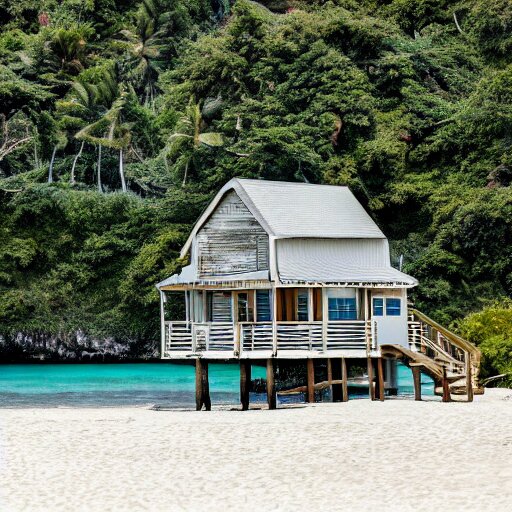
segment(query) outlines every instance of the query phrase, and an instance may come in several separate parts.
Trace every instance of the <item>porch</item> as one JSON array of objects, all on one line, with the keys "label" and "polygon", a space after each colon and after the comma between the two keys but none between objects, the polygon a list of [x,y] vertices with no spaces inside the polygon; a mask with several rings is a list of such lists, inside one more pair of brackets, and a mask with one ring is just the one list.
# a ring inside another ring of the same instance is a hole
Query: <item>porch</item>
[{"label": "porch", "polygon": [[397,288],[378,288],[338,286],[296,287],[221,290],[203,289],[188,289],[162,296],[162,358],[181,359],[196,357],[212,359],[257,359],[275,357],[291,359],[331,357],[378,357],[381,343],[400,343],[408,347],[407,333],[406,290]]},{"label": "porch", "polygon": [[263,322],[206,322],[196,323],[188,321],[165,321],[165,344],[164,355],[171,358],[182,358],[200,356],[210,359],[230,359],[234,358],[259,359],[273,357],[292,359],[323,357],[328,353],[330,357],[345,356],[349,353],[351,357],[365,357],[370,353],[377,350],[374,336],[371,331],[375,329],[370,320],[352,320],[348,321],[313,321],[309,322],[289,321]]}]

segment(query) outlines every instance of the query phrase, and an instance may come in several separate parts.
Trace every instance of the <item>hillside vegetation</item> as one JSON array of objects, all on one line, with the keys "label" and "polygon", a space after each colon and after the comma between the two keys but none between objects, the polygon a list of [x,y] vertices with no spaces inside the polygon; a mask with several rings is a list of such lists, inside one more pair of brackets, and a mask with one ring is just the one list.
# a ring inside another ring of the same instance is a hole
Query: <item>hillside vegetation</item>
[{"label": "hillside vegetation", "polygon": [[156,348],[158,336],[158,296],[153,284],[175,270],[181,263],[175,259],[192,223],[219,187],[233,176],[348,185],[390,239],[395,266],[403,255],[404,270],[421,281],[412,297],[417,307],[445,324],[512,296],[512,5],[509,0],[338,0],[327,1],[131,0],[47,0],[39,7],[27,0],[0,0],[0,189],[0,332],[11,351],[16,339],[46,350],[74,350],[83,336],[95,346],[114,342],[132,355],[148,355]]}]

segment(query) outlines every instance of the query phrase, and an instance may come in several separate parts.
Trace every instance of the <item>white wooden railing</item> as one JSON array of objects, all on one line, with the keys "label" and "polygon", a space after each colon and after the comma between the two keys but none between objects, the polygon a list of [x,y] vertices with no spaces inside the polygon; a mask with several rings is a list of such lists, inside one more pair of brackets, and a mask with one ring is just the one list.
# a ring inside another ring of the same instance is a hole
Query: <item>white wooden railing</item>
[{"label": "white wooden railing", "polygon": [[197,323],[181,321],[165,322],[165,352],[170,353],[195,353],[209,351],[233,352],[235,356],[243,352],[251,352],[266,351],[275,354],[285,351],[307,351],[320,352],[342,350],[364,350],[368,349],[369,323],[361,319],[351,321],[329,321],[324,325],[322,321],[304,322],[277,322],[274,327],[273,322],[244,322],[237,324],[221,322]]}]

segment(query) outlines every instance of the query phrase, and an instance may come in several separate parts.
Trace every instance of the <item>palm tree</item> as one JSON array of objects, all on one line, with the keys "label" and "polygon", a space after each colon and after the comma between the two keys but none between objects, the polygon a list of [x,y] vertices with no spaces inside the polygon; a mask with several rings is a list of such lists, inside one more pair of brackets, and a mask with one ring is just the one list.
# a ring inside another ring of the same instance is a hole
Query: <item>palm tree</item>
[{"label": "palm tree", "polygon": [[156,84],[161,64],[160,59],[165,30],[161,25],[160,21],[162,14],[162,3],[158,0],[144,0],[137,14],[136,26],[133,30],[125,29],[119,32],[128,43],[128,58],[125,63],[127,67],[126,77],[134,86],[138,90],[144,94],[144,103],[152,106],[156,91]]},{"label": "palm tree", "polygon": [[[73,82],[70,90],[64,99],[57,102],[57,113],[60,119],[61,125],[76,136],[79,131],[100,118],[107,110],[106,105],[110,104],[117,91],[117,85],[113,76],[113,70],[104,68],[101,79],[98,84],[85,83],[77,81]],[[70,184],[75,185],[75,171],[77,162],[82,153],[86,139],[82,137],[78,153],[74,156],[71,172]],[[97,168],[101,169],[101,148],[98,153],[98,161]],[[98,188],[101,193],[101,177],[98,172]]]},{"label": "palm tree", "polygon": [[130,146],[131,138],[131,123],[124,122],[124,113],[129,97],[129,93],[121,85],[119,97],[113,103],[110,109],[98,120],[88,125],[79,131],[76,135],[77,139],[86,141],[119,151],[119,173],[123,192],[127,192],[127,188],[124,173],[123,150]]},{"label": "palm tree", "polygon": [[94,30],[90,24],[73,24],[68,27],[60,27],[51,31],[51,36],[47,44],[47,49],[50,50],[47,63],[52,67],[68,75],[78,75],[83,68],[86,56],[86,44],[88,39],[94,34]]},{"label": "palm tree", "polygon": [[201,146],[212,147],[219,147],[223,146],[225,142],[222,134],[217,132],[203,132],[206,127],[199,104],[197,104],[192,97],[183,115],[177,122],[175,132],[169,137],[169,141],[164,151],[164,159],[170,157],[174,159],[174,166],[183,170],[183,178],[182,185],[185,185],[188,178],[189,168],[192,164],[197,168],[198,164],[196,158]]}]

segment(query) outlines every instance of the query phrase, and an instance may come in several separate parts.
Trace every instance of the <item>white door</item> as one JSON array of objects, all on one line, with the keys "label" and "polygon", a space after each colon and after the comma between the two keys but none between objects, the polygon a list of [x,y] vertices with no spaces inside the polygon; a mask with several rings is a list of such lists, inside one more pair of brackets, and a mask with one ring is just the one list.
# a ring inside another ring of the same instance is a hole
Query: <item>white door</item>
[{"label": "white door", "polygon": [[385,344],[397,344],[408,348],[407,305],[407,301],[406,290],[383,290],[381,291],[372,291],[371,298],[372,333],[379,346]]}]

